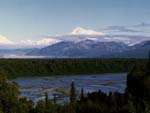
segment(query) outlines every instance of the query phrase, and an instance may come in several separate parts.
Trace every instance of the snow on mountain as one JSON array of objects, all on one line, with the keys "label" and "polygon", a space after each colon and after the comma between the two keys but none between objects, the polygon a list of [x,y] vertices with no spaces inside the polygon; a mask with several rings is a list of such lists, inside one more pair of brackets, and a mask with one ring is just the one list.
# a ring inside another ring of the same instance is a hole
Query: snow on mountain
[{"label": "snow on mountain", "polygon": [[53,45],[45,47],[45,48],[40,49],[27,53],[27,55],[43,56],[54,57],[101,57],[103,55],[109,54],[115,52],[120,52],[125,50],[129,48],[128,47],[126,44],[117,42],[97,42],[87,39],[89,40],[86,40],[78,42],[69,42],[63,41]]},{"label": "snow on mountain", "polygon": [[11,41],[7,38],[3,36],[0,35],[0,48],[18,48],[40,48],[52,45],[62,41],[68,41],[77,43],[81,41],[87,40],[91,40],[97,42],[122,42],[126,44],[131,46],[142,40],[149,39],[150,37],[135,36],[129,35],[117,35],[105,34],[102,32],[95,31],[90,29],[80,28],[82,27],[76,27],[71,33],[67,33],[64,35],[50,36],[42,37],[41,39],[37,40],[31,39],[27,40],[23,40],[15,42]]},{"label": "snow on mountain", "polygon": [[23,40],[19,42],[18,41],[18,45],[22,46],[21,45],[32,47],[42,47],[50,45],[55,44],[61,41],[58,41],[60,40],[49,38],[43,38],[39,40]]},{"label": "snow on mountain", "polygon": [[15,49],[19,48],[17,49],[22,48],[39,48],[54,44],[58,43],[59,41],[60,43],[60,40],[51,38],[42,38],[38,40],[25,40],[17,41],[17,42],[9,40],[7,37],[0,35],[0,49]]},{"label": "snow on mountain", "polygon": [[86,29],[79,27],[75,28],[71,33],[73,35],[100,35],[104,36],[105,34],[101,32],[93,31],[95,30]]},{"label": "snow on mountain", "polygon": [[0,36],[0,44],[13,44],[13,42],[8,39],[8,38],[1,35]]},{"label": "snow on mountain", "polygon": [[82,27],[78,27],[74,29],[71,33],[64,35],[52,37],[52,38],[61,40],[62,41],[66,41],[79,42],[85,40],[89,40],[87,39],[99,42],[113,42],[111,41],[118,42],[122,42],[129,45],[134,45],[132,44],[136,43],[134,39],[135,38],[130,38],[130,36],[116,35],[105,34],[102,32],[98,32],[93,30],[81,28]]}]

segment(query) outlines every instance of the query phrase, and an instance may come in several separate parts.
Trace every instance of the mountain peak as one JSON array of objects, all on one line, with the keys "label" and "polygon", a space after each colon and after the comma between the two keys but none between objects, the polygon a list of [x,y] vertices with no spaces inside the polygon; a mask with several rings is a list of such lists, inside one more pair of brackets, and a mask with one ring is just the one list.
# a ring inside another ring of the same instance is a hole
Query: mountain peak
[{"label": "mountain peak", "polygon": [[104,33],[95,31],[94,30],[86,29],[79,27],[78,27],[74,29],[71,34],[76,35],[106,35]]},{"label": "mountain peak", "polygon": [[12,44],[13,42],[8,39],[8,38],[1,35],[0,36],[0,44]]}]

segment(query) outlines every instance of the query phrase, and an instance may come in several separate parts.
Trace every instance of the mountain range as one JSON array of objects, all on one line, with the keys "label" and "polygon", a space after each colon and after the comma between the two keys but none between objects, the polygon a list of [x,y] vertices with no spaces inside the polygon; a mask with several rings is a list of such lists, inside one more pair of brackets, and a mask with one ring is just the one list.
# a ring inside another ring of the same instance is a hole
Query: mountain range
[{"label": "mountain range", "polygon": [[32,51],[27,54],[30,55],[39,56],[56,57],[99,57],[103,55],[107,55],[111,53],[117,52],[121,52],[128,49],[128,47],[127,45],[123,43],[113,42],[99,42],[87,39],[87,40],[82,41],[78,42],[69,42],[64,41],[50,46],[48,46],[44,48],[37,50]]},{"label": "mountain range", "polygon": [[124,51],[118,53],[118,52],[111,54],[103,56],[103,57],[108,58],[147,58],[149,56],[150,48],[150,39],[149,41],[145,41],[138,44],[134,45],[130,47],[129,48],[128,50]]},{"label": "mountain range", "polygon": [[49,46],[36,50],[30,51],[32,52],[27,53],[27,55],[39,56],[54,57],[93,57],[110,58],[147,58],[149,50],[150,50],[150,41],[145,41],[135,45],[131,46],[128,45],[124,43],[120,42],[99,42],[91,40],[83,40],[85,41],[75,42],[60,42],[56,44]]},{"label": "mountain range", "polygon": [[[98,32],[93,30],[85,29],[79,27],[74,29],[71,33],[65,35],[49,37],[41,39],[42,40],[32,41],[30,40],[22,41],[19,43],[15,43],[11,41],[10,41],[6,38],[1,36],[0,38],[4,39],[0,42],[6,42],[2,44],[0,44],[0,56],[5,54],[6,55],[12,54],[15,55],[38,56],[47,57],[63,58],[82,57],[90,58],[94,57],[99,58],[146,58],[148,54],[148,52],[150,48],[150,40],[142,41],[138,43],[129,39],[128,37],[126,38],[121,38],[121,35],[117,36],[113,36],[107,35],[106,34],[102,32]],[[16,48],[16,47],[20,47],[21,48]]]}]

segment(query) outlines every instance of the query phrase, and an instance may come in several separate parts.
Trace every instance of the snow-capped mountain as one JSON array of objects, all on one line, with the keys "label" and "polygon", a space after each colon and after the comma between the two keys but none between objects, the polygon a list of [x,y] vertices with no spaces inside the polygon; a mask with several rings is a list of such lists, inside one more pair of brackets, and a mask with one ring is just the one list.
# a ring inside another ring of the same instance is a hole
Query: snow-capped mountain
[{"label": "snow-capped mountain", "polygon": [[84,40],[77,42],[68,42],[66,41],[60,42],[56,44],[49,46],[46,47],[41,49],[32,51],[27,54],[30,55],[43,56],[50,57],[92,57],[109,58],[147,58],[149,50],[150,50],[150,41],[148,40],[132,46],[130,46],[124,43],[120,42],[103,42],[92,40],[86,39],[88,40]]},{"label": "snow-capped mountain", "polygon": [[101,57],[102,55],[106,55],[115,52],[120,52],[128,49],[128,45],[124,44],[125,43],[113,42],[99,42],[91,40],[83,40],[85,41],[75,42],[64,42],[66,41],[60,42],[59,43],[49,46],[48,46],[39,50],[32,51],[27,54],[30,55],[43,56],[54,57]]},{"label": "snow-capped mountain", "polygon": [[131,42],[129,38],[127,36],[126,38],[118,36],[114,37],[110,35],[105,34],[105,33],[92,30],[79,27],[78,27],[74,29],[73,29],[71,33],[68,33],[64,35],[56,36],[49,36],[49,38],[54,39],[56,39],[60,41],[65,41],[78,42],[89,39],[89,40],[93,40],[101,42],[114,42],[112,41],[117,42],[122,42],[128,44],[132,43]]},{"label": "snow-capped mountain", "polygon": [[37,40],[23,40],[16,42],[14,42],[7,39],[9,38],[4,37],[0,37],[0,49],[20,49],[25,48],[23,49],[28,48],[40,48],[50,45],[55,44],[59,42],[60,42],[60,40],[49,38],[44,38]]},{"label": "snow-capped mountain", "polygon": [[108,58],[148,58],[150,49],[150,40],[146,40],[148,41],[144,41],[140,43],[136,44],[132,46],[129,46],[131,47],[127,50],[120,52],[113,53],[108,55],[104,55],[103,57]]},{"label": "snow-capped mountain", "polygon": [[50,45],[57,44],[55,43],[61,42],[59,40],[50,38],[43,38],[39,40],[23,40],[19,42],[18,41],[16,45],[20,46],[20,49],[22,47],[23,48],[27,48],[25,47],[32,48],[39,48],[44,47]]},{"label": "snow-capped mountain", "polygon": [[65,35],[53,36],[45,36],[34,40],[33,39],[17,41],[18,42],[12,41],[10,41],[9,38],[3,37],[5,36],[0,36],[0,46],[4,45],[2,46],[9,48],[39,48],[44,47],[46,46],[55,44],[59,42],[64,41],[79,42],[85,40],[91,40],[101,42],[121,42],[125,43],[129,45],[133,45],[133,44],[137,42],[132,43],[134,42],[131,40],[135,38],[136,37],[129,38],[131,37],[127,36],[124,37],[120,35],[116,35],[114,36],[106,34],[102,32],[96,31],[90,29],[80,28],[82,27],[78,27],[74,29],[73,29],[71,33],[66,33]]},{"label": "snow-capped mountain", "polygon": [[101,32],[93,31],[95,30],[86,29],[79,27],[75,28],[71,33],[71,35],[100,35],[104,36],[105,34]]},{"label": "snow-capped mountain", "polygon": [[79,42],[79,41],[88,39],[95,40],[103,40],[102,38],[100,39],[99,38],[105,35],[104,33],[95,31],[93,30],[86,29],[79,27],[77,28],[76,28],[70,33],[65,34],[67,35],[55,36],[46,36],[38,40],[32,40],[30,39],[18,41],[14,42],[16,41],[11,41],[7,38],[3,36],[0,36],[0,47],[2,47],[2,49],[6,47],[7,48],[16,48],[14,49],[19,48],[39,48],[44,47],[46,46],[55,44],[62,41],[68,41]]},{"label": "snow-capped mountain", "polygon": [[[2,49],[2,54],[6,48],[8,52],[14,53],[13,51],[15,50],[15,53],[17,48],[21,49],[21,53],[28,55],[44,56],[49,57],[122,57],[122,58],[131,56],[138,57],[138,55],[145,54],[148,52],[150,45],[149,41],[142,42],[138,44],[134,44],[138,42],[134,41],[137,36],[131,36],[132,38],[131,37],[127,35],[123,37],[123,35],[113,35],[115,36],[105,34],[105,33],[92,30],[86,29],[79,27],[74,29],[71,33],[67,33],[66,35],[56,36],[47,36],[37,40],[24,40],[16,42],[11,41],[7,38],[3,36],[0,36],[0,49]],[[13,49],[14,50],[10,51],[7,49]],[[137,37],[141,39],[141,35]],[[145,38],[149,39],[149,36]],[[27,51],[23,51],[27,49],[29,50]],[[138,51],[138,53],[136,52],[135,51]],[[135,53],[133,56],[134,51]],[[139,52],[143,51],[142,52],[142,53]],[[37,48],[39,49],[34,49]],[[19,51],[20,54],[20,50]]]},{"label": "snow-capped mountain", "polygon": [[0,36],[0,43],[1,45],[8,44],[13,44],[13,42],[6,37],[1,35]]}]

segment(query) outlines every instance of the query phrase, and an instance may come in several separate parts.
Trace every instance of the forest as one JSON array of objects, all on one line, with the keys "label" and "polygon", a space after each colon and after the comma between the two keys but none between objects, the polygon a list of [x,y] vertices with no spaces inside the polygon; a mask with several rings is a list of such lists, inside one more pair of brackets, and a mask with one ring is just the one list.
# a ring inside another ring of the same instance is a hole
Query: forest
[{"label": "forest", "polygon": [[93,74],[112,73],[120,73],[127,72],[131,71],[131,70],[135,64],[139,64],[143,65],[142,67],[146,64],[147,60],[145,59],[109,59],[89,58],[75,58],[65,59],[61,58],[63,59],[0,59],[0,72],[4,73],[7,77],[9,79],[13,79],[19,77],[23,77],[42,76],[46,76],[65,75]]},{"label": "forest", "polygon": [[[144,60],[145,64],[141,63],[140,64],[138,60],[132,60],[134,61],[134,65],[127,77],[127,87],[125,91],[125,93],[111,92],[108,93],[110,94],[106,94],[100,90],[96,92],[85,94],[84,91],[84,87],[81,91],[81,92],[80,96],[77,96],[75,84],[74,82],[71,83],[70,88],[70,101],[63,104],[57,104],[55,96],[53,100],[50,100],[47,93],[45,93],[45,99],[40,101],[35,104],[32,100],[28,100],[30,99],[24,97],[20,97],[19,87],[16,83],[8,81],[7,77],[6,77],[5,73],[0,73],[0,113],[150,113],[150,63],[150,59],[148,60]],[[12,60],[7,60],[7,62],[12,62]],[[110,60],[109,63],[113,62],[114,61]],[[129,60],[125,61],[129,63]],[[33,59],[29,62],[34,61]],[[102,60],[98,60],[99,62]]]}]

